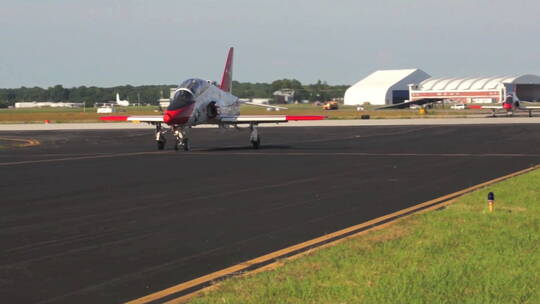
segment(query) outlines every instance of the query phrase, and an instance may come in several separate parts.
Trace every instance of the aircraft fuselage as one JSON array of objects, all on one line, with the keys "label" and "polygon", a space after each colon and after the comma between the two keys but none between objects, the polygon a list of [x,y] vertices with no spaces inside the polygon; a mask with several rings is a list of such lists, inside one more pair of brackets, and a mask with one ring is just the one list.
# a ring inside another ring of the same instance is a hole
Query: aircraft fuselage
[{"label": "aircraft fuselage", "polygon": [[224,116],[239,116],[240,108],[239,98],[222,90],[213,84],[205,80],[199,79],[188,79],[181,84],[174,93],[169,106],[164,114],[164,122],[170,125],[193,126],[200,124],[219,124],[220,118]]}]

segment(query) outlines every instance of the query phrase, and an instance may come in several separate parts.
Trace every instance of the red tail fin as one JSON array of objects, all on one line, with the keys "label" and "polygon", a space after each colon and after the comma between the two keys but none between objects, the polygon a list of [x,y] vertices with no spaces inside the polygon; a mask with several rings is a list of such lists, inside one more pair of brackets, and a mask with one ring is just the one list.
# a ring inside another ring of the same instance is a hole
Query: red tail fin
[{"label": "red tail fin", "polygon": [[232,46],[229,51],[221,83],[220,87],[222,90],[230,93],[232,89],[232,71],[233,57],[234,49]]}]

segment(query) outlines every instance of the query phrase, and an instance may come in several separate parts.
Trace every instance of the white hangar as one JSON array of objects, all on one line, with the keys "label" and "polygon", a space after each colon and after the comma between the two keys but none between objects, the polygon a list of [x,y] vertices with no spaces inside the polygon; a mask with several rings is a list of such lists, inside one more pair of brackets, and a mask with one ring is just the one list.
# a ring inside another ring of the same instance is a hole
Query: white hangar
[{"label": "white hangar", "polygon": [[367,102],[374,105],[389,105],[399,103],[409,99],[409,84],[418,84],[431,76],[420,69],[400,69],[398,70],[382,70],[376,71],[347,89],[345,93],[344,100],[344,105],[359,105]]}]

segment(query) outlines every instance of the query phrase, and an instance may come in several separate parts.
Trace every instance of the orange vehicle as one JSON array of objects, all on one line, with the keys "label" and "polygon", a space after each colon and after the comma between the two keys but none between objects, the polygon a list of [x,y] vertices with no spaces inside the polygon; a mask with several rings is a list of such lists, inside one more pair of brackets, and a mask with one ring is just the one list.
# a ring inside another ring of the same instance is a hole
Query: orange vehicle
[{"label": "orange vehicle", "polygon": [[323,106],[323,110],[336,110],[340,107],[338,107],[338,103],[335,101],[327,101]]}]

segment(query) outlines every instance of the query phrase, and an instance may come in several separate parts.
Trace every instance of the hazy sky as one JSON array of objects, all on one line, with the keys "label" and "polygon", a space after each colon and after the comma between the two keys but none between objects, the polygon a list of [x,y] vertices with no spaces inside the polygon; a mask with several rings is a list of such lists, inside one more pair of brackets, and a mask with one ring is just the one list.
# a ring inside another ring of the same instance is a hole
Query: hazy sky
[{"label": "hazy sky", "polygon": [[295,78],[304,83],[312,83],[320,79],[333,84],[351,84],[375,70],[419,67],[433,76],[473,76],[524,73],[540,74],[540,1],[458,0],[363,1],[357,0],[311,1],[201,0],[184,1],[176,0],[106,0],[0,0],[0,87],[39,86],[44,87],[59,84],[69,87],[83,85],[110,86],[125,84],[176,84],[189,77],[218,80],[221,76],[228,46],[235,46],[234,80],[266,83],[279,78]]}]

